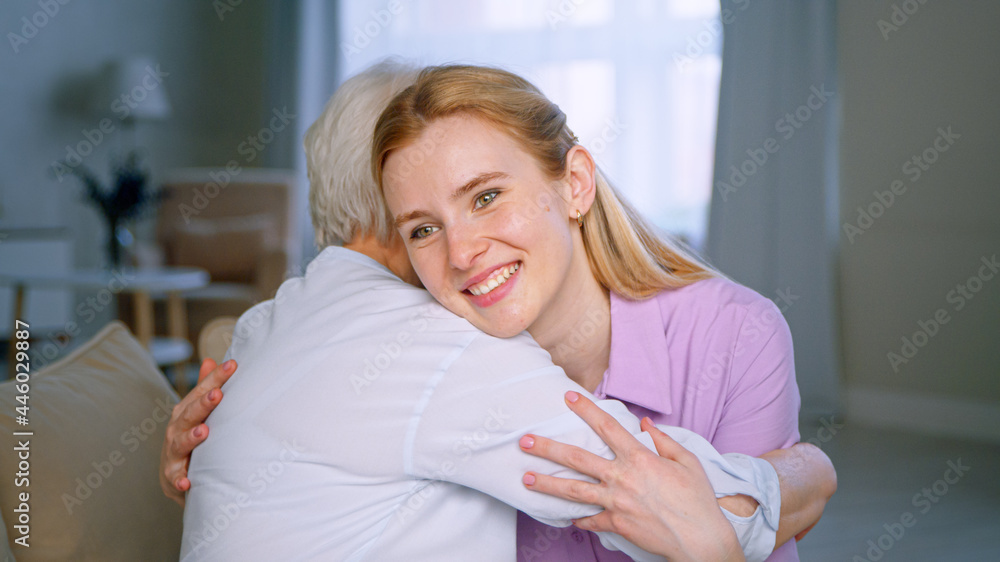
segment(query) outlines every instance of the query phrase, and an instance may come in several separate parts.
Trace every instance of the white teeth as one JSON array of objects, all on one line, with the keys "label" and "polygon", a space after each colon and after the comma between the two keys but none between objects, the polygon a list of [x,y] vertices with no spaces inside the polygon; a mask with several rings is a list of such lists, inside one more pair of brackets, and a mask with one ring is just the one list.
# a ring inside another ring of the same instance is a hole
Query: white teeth
[{"label": "white teeth", "polygon": [[480,285],[468,288],[473,295],[480,296],[488,293],[504,283],[512,275],[519,269],[519,264],[515,264],[508,267],[501,268],[497,271],[496,275]]}]

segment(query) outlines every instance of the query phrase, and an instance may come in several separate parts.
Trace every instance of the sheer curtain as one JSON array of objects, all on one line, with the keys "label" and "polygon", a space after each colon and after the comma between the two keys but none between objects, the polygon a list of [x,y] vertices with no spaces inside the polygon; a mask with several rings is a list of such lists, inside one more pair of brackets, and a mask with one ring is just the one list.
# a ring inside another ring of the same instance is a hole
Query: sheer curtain
[{"label": "sheer curtain", "polygon": [[835,275],[838,229],[837,137],[839,100],[836,87],[835,0],[754,2],[723,0],[721,4],[725,33],[714,178],[706,252],[712,262],[731,277],[773,299],[783,311],[793,333],[797,374],[805,416],[829,414],[838,410],[838,347]]},{"label": "sheer curtain", "polygon": [[401,56],[423,64],[470,62],[500,66],[523,75],[537,85],[567,113],[570,126],[625,195],[661,228],[684,236],[697,245],[703,239],[710,193],[720,62],[721,30],[717,0],[670,0],[615,2],[611,0],[476,0],[464,1],[418,0],[391,2],[384,0],[358,0],[339,4],[338,42],[326,44],[327,56],[337,56],[339,82],[385,56]]},{"label": "sheer curtain", "polygon": [[357,0],[333,3],[324,0],[291,0],[273,3],[267,24],[269,78],[267,106],[295,106],[295,143],[270,150],[279,166],[292,161],[300,172],[303,262],[315,254],[305,200],[307,184],[299,141],[306,128],[319,114],[326,100],[343,80],[385,56],[399,56],[421,64],[468,62],[497,65],[515,71],[535,83],[568,114],[570,125],[620,190],[658,226],[700,247],[704,239],[710,197],[722,36],[718,3],[714,0],[646,0],[623,2],[608,0]]}]

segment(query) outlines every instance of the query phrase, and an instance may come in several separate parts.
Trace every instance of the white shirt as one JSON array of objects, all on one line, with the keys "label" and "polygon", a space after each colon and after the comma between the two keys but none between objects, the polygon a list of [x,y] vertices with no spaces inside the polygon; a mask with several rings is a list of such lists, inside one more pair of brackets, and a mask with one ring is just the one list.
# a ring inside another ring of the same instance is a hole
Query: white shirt
[{"label": "white shirt", "polygon": [[[192,484],[186,502],[181,560],[515,560],[515,507],[549,525],[562,526],[601,510],[527,490],[520,479],[529,470],[566,477],[586,478],[568,469],[521,452],[517,442],[526,432],[548,436],[612,458],[610,450],[562,401],[567,389],[584,393],[526,333],[505,340],[488,336],[437,304],[427,292],[408,285],[369,257],[343,248],[329,247],[310,264],[304,277],[285,281],[273,300],[257,304],[238,320],[229,354],[239,365],[237,374],[224,386],[225,397],[208,421],[212,437],[194,451],[188,473]],[[679,428],[663,428],[701,459],[718,496],[742,492],[771,508],[746,519],[728,515],[749,552],[773,547],[777,521],[762,514],[781,512],[777,476],[767,462],[737,454],[721,456],[700,436]],[[652,439],[640,431],[638,421],[618,401],[599,402],[652,450]],[[638,559],[657,559],[610,533],[601,541]]]}]

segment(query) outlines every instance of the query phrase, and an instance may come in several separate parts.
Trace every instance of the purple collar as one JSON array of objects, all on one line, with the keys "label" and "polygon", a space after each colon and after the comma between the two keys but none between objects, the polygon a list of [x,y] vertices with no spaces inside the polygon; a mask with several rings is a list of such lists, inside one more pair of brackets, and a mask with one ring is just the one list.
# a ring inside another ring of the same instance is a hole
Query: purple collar
[{"label": "purple collar", "polygon": [[665,415],[672,414],[670,380],[670,366],[665,335],[665,322],[660,310],[658,295],[642,301],[629,300],[612,292],[610,296],[611,306],[611,345],[609,366],[597,391],[611,398],[619,399]]}]

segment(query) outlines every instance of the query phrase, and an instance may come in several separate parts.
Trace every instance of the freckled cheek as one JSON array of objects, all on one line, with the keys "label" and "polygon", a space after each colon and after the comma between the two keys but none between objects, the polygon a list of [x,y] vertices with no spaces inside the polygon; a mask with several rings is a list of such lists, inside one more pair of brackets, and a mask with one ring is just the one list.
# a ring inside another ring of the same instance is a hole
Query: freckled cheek
[{"label": "freckled cheek", "polygon": [[539,217],[533,217],[519,213],[515,210],[506,210],[502,213],[496,213],[490,217],[487,229],[490,233],[490,237],[502,239],[509,242],[516,241],[519,237],[523,237],[523,232],[533,229],[532,222],[539,220]]},{"label": "freckled cheek", "polygon": [[430,257],[421,252],[410,252],[409,255],[412,266],[416,274],[421,281],[425,288],[433,294],[437,295],[437,287],[441,285],[441,281],[440,268],[434,265],[433,261]]},{"label": "freckled cheek", "polygon": [[425,286],[432,296],[436,300],[450,310],[455,311],[455,308],[451,305],[456,299],[457,295],[453,292],[443,293],[441,285],[429,286]]}]

